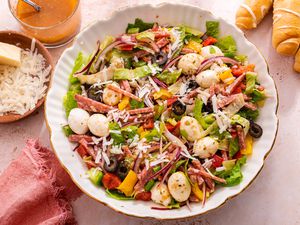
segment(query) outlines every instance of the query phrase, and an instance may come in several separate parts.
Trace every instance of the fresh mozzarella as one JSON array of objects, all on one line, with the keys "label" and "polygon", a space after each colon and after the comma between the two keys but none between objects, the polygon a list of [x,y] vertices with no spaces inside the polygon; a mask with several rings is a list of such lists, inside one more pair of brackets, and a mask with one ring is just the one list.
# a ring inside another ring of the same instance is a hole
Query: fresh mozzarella
[{"label": "fresh mozzarella", "polygon": [[189,198],[191,191],[191,186],[189,182],[183,172],[176,172],[171,175],[168,180],[168,187],[171,194],[174,199],[179,202],[183,202],[187,200]]},{"label": "fresh mozzarella", "polygon": [[199,139],[200,135],[201,135],[202,127],[201,127],[196,119],[192,117],[188,116],[183,116],[180,122],[180,131],[183,136],[188,140],[190,141],[194,141],[198,139]]},{"label": "fresh mozzarella", "polygon": [[151,190],[151,198],[153,202],[164,205],[164,206],[168,206],[171,202],[172,199],[169,191],[167,185],[163,183],[157,182],[153,187]]},{"label": "fresh mozzarella", "polygon": [[210,137],[204,137],[204,138],[197,140],[194,144],[194,146],[193,150],[194,154],[200,158],[207,158],[215,154],[218,149],[219,145],[219,143],[214,139]]},{"label": "fresh mozzarella", "polygon": [[88,127],[93,134],[100,137],[107,136],[109,133],[109,121],[107,117],[101,114],[94,114],[89,118],[88,123]]},{"label": "fresh mozzarella", "polygon": [[196,81],[199,85],[200,86],[204,88],[208,88],[212,85],[219,82],[219,79],[216,72],[212,70],[207,70],[200,72],[196,77]]},{"label": "fresh mozzarella", "polygon": [[218,56],[222,56],[224,55],[221,50],[218,47],[211,45],[207,46],[206,46],[201,49],[201,54],[205,59],[214,57]]},{"label": "fresh mozzarella", "polygon": [[85,134],[88,130],[88,123],[89,117],[90,119],[89,113],[82,109],[78,108],[73,108],[70,112],[68,118],[68,123],[72,131],[77,134]]},{"label": "fresh mozzarella", "polygon": [[178,64],[178,68],[183,70],[181,71],[186,75],[194,75],[197,71],[201,64],[204,59],[201,55],[194,53],[190,53],[185,55],[179,60]]}]

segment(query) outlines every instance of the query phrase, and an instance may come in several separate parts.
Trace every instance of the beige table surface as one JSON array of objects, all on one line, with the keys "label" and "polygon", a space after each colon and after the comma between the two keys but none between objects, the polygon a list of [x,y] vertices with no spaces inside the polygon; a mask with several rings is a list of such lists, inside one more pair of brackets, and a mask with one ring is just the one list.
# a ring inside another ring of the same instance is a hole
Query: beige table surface
[{"label": "beige table surface", "polygon": [[[80,225],[117,224],[138,224],[151,225],[155,224],[220,225],[291,225],[300,224],[300,128],[300,75],[292,71],[293,58],[288,58],[277,55],[271,45],[271,36],[272,18],[270,14],[255,31],[247,32],[246,36],[259,48],[269,63],[271,74],[275,80],[279,92],[280,104],[278,113],[280,121],[278,136],[273,150],[267,159],[264,168],[261,173],[249,188],[241,194],[228,202],[222,207],[206,215],[187,220],[164,222],[153,220],[143,220],[125,216],[115,212],[84,195],[73,203],[75,216]],[[43,107],[30,117],[15,123],[0,126],[0,172],[18,155],[24,144],[24,140],[30,137],[39,137],[44,145],[49,146],[49,135],[44,122]],[[162,2],[157,0],[143,1],[134,0],[130,1],[120,0],[81,0],[82,12],[82,28],[94,20],[107,17],[117,8],[144,2],[155,3]],[[209,10],[233,23],[234,15],[240,0],[193,0],[185,1],[173,0],[169,2],[186,2]],[[18,25],[9,12],[6,0],[0,0],[0,30],[7,29],[19,30]],[[64,48],[50,51],[56,62]]]}]

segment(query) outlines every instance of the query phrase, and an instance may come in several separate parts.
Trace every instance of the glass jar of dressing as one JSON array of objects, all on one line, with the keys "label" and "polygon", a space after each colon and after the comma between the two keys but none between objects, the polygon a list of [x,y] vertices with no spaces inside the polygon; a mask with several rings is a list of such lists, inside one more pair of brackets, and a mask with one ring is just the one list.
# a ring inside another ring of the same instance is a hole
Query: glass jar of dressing
[{"label": "glass jar of dressing", "polygon": [[80,17],[80,0],[32,0],[42,8],[39,12],[25,2],[21,0],[8,0],[10,9],[13,15],[17,20],[20,24],[23,31],[39,40],[47,47],[57,47],[67,43],[73,39],[80,29],[81,18]]}]

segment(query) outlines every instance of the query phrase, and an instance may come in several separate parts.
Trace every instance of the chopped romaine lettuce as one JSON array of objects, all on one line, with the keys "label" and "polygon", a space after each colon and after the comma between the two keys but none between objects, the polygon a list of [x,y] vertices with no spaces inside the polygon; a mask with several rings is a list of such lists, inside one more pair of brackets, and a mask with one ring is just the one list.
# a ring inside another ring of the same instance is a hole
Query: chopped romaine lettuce
[{"label": "chopped romaine lettuce", "polygon": [[155,137],[156,138],[159,139],[161,137],[161,133],[155,128],[151,130],[145,137],[148,142],[153,141]]},{"label": "chopped romaine lettuce", "polygon": [[259,115],[259,111],[257,110],[253,110],[245,108],[243,108],[237,113],[241,116],[249,120],[251,120],[255,121]]},{"label": "chopped romaine lettuce", "polygon": [[232,36],[228,35],[230,36],[226,36],[222,38],[220,38],[216,44],[216,46],[220,48],[224,54],[230,54],[235,55],[237,50],[236,42],[235,41]]},{"label": "chopped romaine lettuce", "polygon": [[132,126],[127,126],[121,129],[121,132],[124,138],[127,139],[133,139],[136,134],[137,136],[137,132],[138,128],[137,126],[130,125]]},{"label": "chopped romaine lettuce", "polygon": [[195,102],[195,106],[193,110],[193,114],[195,119],[201,124],[202,117],[202,113],[203,101],[197,98],[196,98]]},{"label": "chopped romaine lettuce", "polygon": [[131,99],[129,103],[130,104],[130,108],[133,109],[143,108],[144,106],[144,102],[140,102],[134,99]]},{"label": "chopped romaine lettuce", "polygon": [[257,77],[257,73],[251,72],[247,72],[246,75],[246,88],[245,93],[247,94],[251,94],[253,92],[255,85]]},{"label": "chopped romaine lettuce", "polygon": [[231,139],[229,143],[229,156],[232,157],[240,150],[239,147],[238,138],[233,138],[235,139]]},{"label": "chopped romaine lettuce", "polygon": [[226,184],[220,184],[228,187],[237,185],[242,181],[243,177],[241,170],[241,168],[246,162],[247,159],[244,155],[243,157],[237,160],[236,163],[231,170],[225,170],[217,172],[215,172],[215,175],[226,180]]},{"label": "chopped romaine lettuce", "polygon": [[166,70],[161,73],[155,76],[158,78],[158,79],[162,81],[168,85],[170,85],[176,82],[179,77],[180,77],[181,73],[181,68],[180,70],[176,70],[172,72]]},{"label": "chopped romaine lettuce", "polygon": [[134,34],[139,32],[139,28],[131,28],[127,30],[127,33],[130,34]]},{"label": "chopped romaine lettuce", "polygon": [[[141,78],[145,77],[152,74],[152,72],[151,68],[147,65],[139,67],[138,67],[134,69],[119,68],[115,69],[113,79],[116,80],[129,80]],[[156,66],[155,64],[151,65],[155,68]]]},{"label": "chopped romaine lettuce", "polygon": [[219,34],[219,22],[217,21],[206,21],[206,33],[208,36],[212,36],[213,37],[218,38]]},{"label": "chopped romaine lettuce", "polygon": [[185,31],[185,32],[187,35],[190,34],[194,36],[196,36],[201,37],[204,33],[199,30],[196,29],[188,26],[182,26],[182,27]]},{"label": "chopped romaine lettuce", "polygon": [[135,21],[134,25],[129,23],[126,30],[127,34],[129,30],[129,29],[136,28],[138,28],[138,32],[141,32],[152,28],[154,24],[155,23],[146,23],[142,20],[140,18],[136,18]]},{"label": "chopped romaine lettuce", "polygon": [[146,32],[142,32],[137,35],[136,34],[136,39],[139,40],[145,39],[149,39],[154,41],[155,37],[155,34],[153,32],[145,31]]},{"label": "chopped romaine lettuce", "polygon": [[257,102],[259,102],[265,100],[266,96],[264,91],[260,91],[256,89],[254,89],[251,95],[252,99],[251,98],[252,102],[256,103]]},{"label": "chopped romaine lettuce", "polygon": [[106,193],[107,193],[109,197],[119,200],[132,200],[135,198],[130,196],[128,197],[123,194],[119,192],[114,190],[110,190],[106,189]]},{"label": "chopped romaine lettuce", "polygon": [[121,132],[121,129],[118,123],[114,122],[110,122],[109,125],[109,129],[110,135],[113,140],[113,145],[119,145],[125,142],[125,140]]},{"label": "chopped romaine lettuce", "polygon": [[243,65],[248,59],[249,58],[245,55],[238,55],[234,56],[234,59],[242,63]]},{"label": "chopped romaine lettuce", "polygon": [[95,168],[91,168],[91,169],[87,171],[87,173],[89,177],[89,178],[92,182],[93,183],[98,186],[100,186],[102,184],[103,172],[100,170]]},{"label": "chopped romaine lettuce", "polygon": [[250,123],[249,120],[248,120],[245,118],[237,114],[235,115],[231,118],[231,123],[232,125],[236,124],[240,124],[243,128],[245,135],[247,134],[250,127]]},{"label": "chopped romaine lettuce", "polygon": [[155,111],[154,115],[154,119],[157,120],[159,119],[164,109],[164,106],[162,105],[158,105],[158,104],[154,106],[154,113]]},{"label": "chopped romaine lettuce", "polygon": [[73,132],[69,125],[66,125],[62,127],[64,133],[67,137],[75,133]]}]

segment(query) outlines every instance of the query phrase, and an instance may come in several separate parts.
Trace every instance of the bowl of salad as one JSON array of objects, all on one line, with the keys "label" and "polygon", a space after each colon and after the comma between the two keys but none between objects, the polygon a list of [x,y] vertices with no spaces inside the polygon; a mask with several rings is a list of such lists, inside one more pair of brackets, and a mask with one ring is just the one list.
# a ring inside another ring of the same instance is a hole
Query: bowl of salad
[{"label": "bowl of salad", "polygon": [[202,214],[218,207],[247,188],[263,167],[264,161],[271,149],[276,137],[278,120],[276,115],[278,100],[274,82],[269,74],[266,62],[254,45],[250,43],[236,27],[204,10],[192,6],[173,4],[142,5],[120,10],[107,20],[97,21],[82,31],[77,37],[73,45],[62,54],[55,70],[55,75],[46,99],[45,110],[46,119],[51,135],[51,144],[58,158],[79,188],[89,196],[119,212],[132,216],[165,219],[185,218]]}]

